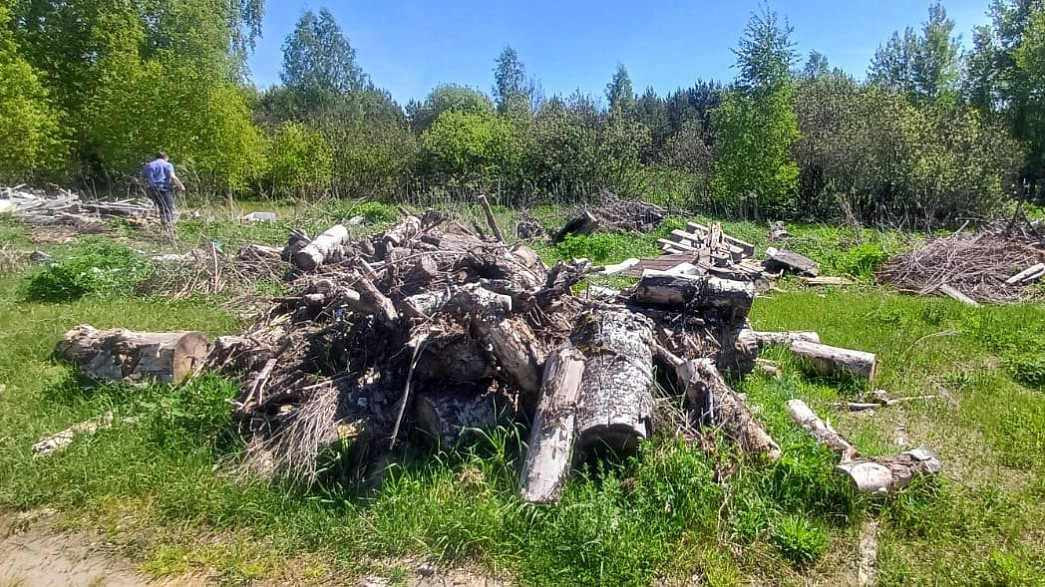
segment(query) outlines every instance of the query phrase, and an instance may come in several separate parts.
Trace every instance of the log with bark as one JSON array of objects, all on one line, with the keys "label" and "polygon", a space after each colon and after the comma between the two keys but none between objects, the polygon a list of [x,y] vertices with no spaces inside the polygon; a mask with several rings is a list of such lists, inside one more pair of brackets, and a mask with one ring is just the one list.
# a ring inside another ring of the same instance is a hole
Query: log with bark
[{"label": "log with bark", "polygon": [[427,438],[441,448],[448,450],[461,443],[475,439],[480,433],[493,429],[500,423],[510,421],[513,416],[509,399],[494,391],[485,391],[466,385],[452,388],[446,387],[431,387],[418,394],[415,403],[415,414],[420,428]]},{"label": "log with bark", "polygon": [[782,454],[778,444],[771,438],[751,412],[746,403],[726,382],[711,359],[683,360],[661,347],[657,347],[658,355],[673,367],[677,380],[685,391],[687,404],[702,425],[710,427],[721,427],[727,437],[737,443],[746,454],[756,457],[764,457],[771,461],[777,461]]},{"label": "log with bark", "polygon": [[533,503],[553,503],[557,501],[562,488],[567,479],[571,465],[575,435],[575,416],[585,369],[584,356],[571,346],[567,346],[552,353],[545,362],[540,400],[530,432],[527,453],[521,469],[519,495],[521,500]]},{"label": "log with bark", "polygon": [[55,355],[79,365],[79,372],[88,378],[106,380],[145,380],[152,379],[162,382],[180,382],[192,375],[204,364],[209,352],[209,342],[201,332],[176,332],[160,333],[134,332],[124,329],[98,330],[88,325],[81,325],[63,335],[57,345]]},{"label": "log with bark", "polygon": [[348,232],[346,227],[340,224],[336,224],[325,231],[299,250],[292,254],[291,259],[294,266],[304,271],[313,271],[325,263],[331,262],[340,258],[343,247],[348,237]]},{"label": "log with bark", "polygon": [[940,463],[928,450],[921,448],[894,455],[870,458],[862,457],[850,442],[819,417],[801,400],[796,399],[787,401],[787,410],[792,419],[811,434],[817,442],[826,446],[839,456],[839,463],[836,470],[848,477],[859,492],[883,494],[905,487],[910,484],[915,477],[938,474],[940,470]]},{"label": "log with bark", "polygon": [[653,403],[652,391],[653,381],[652,357],[653,323],[647,317],[618,308],[604,307],[580,314],[572,338],[573,345],[585,356],[586,363],[576,417],[577,442],[576,453],[580,460],[586,460],[604,448],[622,452],[634,451],[639,441],[649,437]]},{"label": "log with bark", "polygon": [[750,335],[755,339],[760,347],[771,345],[784,345],[789,346],[796,341],[801,341],[819,343],[820,339],[818,333],[810,331],[774,332],[751,331]]},{"label": "log with bark", "polygon": [[666,306],[680,309],[703,310],[715,309],[731,311],[731,318],[746,316],[751,308],[755,294],[753,285],[749,282],[733,281],[705,275],[667,275],[648,270],[631,294],[634,302],[659,306]]},{"label": "log with bark", "polygon": [[877,373],[877,358],[875,354],[866,352],[840,348],[803,340],[793,340],[790,345],[790,349],[795,356],[807,362],[817,374],[827,377],[846,376],[867,379],[873,381]]}]

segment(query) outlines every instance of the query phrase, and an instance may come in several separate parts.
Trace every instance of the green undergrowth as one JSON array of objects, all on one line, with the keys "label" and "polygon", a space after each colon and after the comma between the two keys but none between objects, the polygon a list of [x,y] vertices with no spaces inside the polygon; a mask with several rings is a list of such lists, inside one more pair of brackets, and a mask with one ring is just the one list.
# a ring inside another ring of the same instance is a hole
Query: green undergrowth
[{"label": "green undergrowth", "polygon": [[[200,329],[212,335],[236,332],[242,325],[206,299],[182,302],[136,297],[126,289],[54,304],[23,299],[23,276],[0,279],[0,454],[0,511],[57,507],[61,527],[98,529],[149,577],[205,576],[228,585],[261,580],[278,583],[352,582],[367,575],[404,582],[412,561],[474,565],[526,585],[773,584],[851,584],[861,525],[874,518],[880,522],[878,577],[881,585],[934,584],[1032,585],[1045,574],[1045,456],[1045,408],[1039,358],[1045,350],[1045,317],[1038,306],[969,308],[950,300],[900,296],[869,285],[843,289],[775,291],[757,299],[750,318],[759,330],[816,330],[825,344],[876,352],[881,362],[879,380],[872,384],[818,378],[779,347],[764,352],[785,370],[782,380],[754,374],[735,382],[784,454],[773,464],[742,459],[728,440],[719,437],[713,455],[677,439],[655,438],[628,458],[608,458],[575,471],[557,507],[525,505],[514,496],[526,430],[502,427],[449,454],[411,445],[393,453],[383,484],[365,487],[350,464],[351,444],[334,453],[318,483],[310,488],[236,478],[243,450],[226,400],[238,394],[237,383],[210,375],[180,386],[99,385],[79,380],[71,367],[54,360],[50,352],[61,333],[80,323],[140,330]],[[792,423],[784,407],[791,398],[801,398],[867,455],[886,455],[923,445],[939,456],[944,473],[885,499],[857,495],[834,470],[835,457]],[[578,237],[559,247],[536,246],[549,262],[578,255],[606,264],[656,251],[654,242],[685,222],[675,218],[649,236]],[[112,410],[116,424],[49,457],[33,458],[30,448],[40,437]],[[876,257],[866,245],[894,247],[904,240],[899,235],[864,234],[849,241],[851,275],[863,280]],[[827,264],[849,233],[824,227],[795,227],[792,232]],[[837,403],[857,399],[876,387],[895,397],[932,396],[868,414],[848,412]],[[723,225],[729,233],[766,247],[762,226],[740,223]],[[315,213],[316,225],[357,212],[347,204],[344,210]],[[494,206],[502,230],[517,221],[520,213]],[[367,218],[376,225],[387,220],[385,208],[373,207]],[[483,223],[481,209],[466,207],[467,217]],[[897,445],[897,427],[902,427],[908,445]]]}]

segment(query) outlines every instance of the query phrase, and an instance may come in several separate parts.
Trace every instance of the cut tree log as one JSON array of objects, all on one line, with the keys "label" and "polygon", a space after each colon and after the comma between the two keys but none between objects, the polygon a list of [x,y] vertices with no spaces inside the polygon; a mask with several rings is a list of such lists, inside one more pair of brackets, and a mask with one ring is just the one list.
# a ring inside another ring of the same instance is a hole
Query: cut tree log
[{"label": "cut tree log", "polygon": [[745,317],[750,310],[755,294],[752,283],[728,280],[706,275],[668,275],[647,272],[633,291],[632,298],[635,302],[654,305],[680,308],[703,309],[714,308],[735,310],[735,317]]},{"label": "cut tree log", "polygon": [[727,384],[711,359],[682,360],[658,346],[658,354],[673,365],[677,379],[684,387],[688,405],[703,425],[721,427],[727,436],[739,445],[746,454],[757,457],[764,457],[772,461],[778,460],[782,454],[781,450],[752,414],[745,401]]},{"label": "cut tree log", "polygon": [[121,329],[100,331],[88,325],[80,325],[65,334],[56,346],[56,353],[59,357],[77,364],[81,374],[92,379],[111,380],[137,380],[154,379],[161,382],[180,382],[194,374],[198,366],[203,365],[208,355],[209,345],[207,338],[199,332],[142,333]]},{"label": "cut tree log", "polygon": [[846,475],[860,492],[882,494],[905,487],[917,476],[938,474],[940,470],[940,463],[928,450],[921,448],[896,455],[870,458],[862,457],[851,443],[820,418],[801,400],[796,399],[787,401],[787,411],[796,422],[805,429],[820,443],[828,447],[841,458],[836,470]]},{"label": "cut tree log", "polygon": [[521,500],[533,503],[556,503],[569,474],[575,433],[575,415],[585,369],[584,356],[572,346],[567,346],[552,353],[546,361],[543,374],[541,395],[529,437],[527,453],[521,469],[519,496]]},{"label": "cut tree log", "polygon": [[439,447],[449,449],[474,437],[480,432],[493,429],[501,422],[511,418],[510,403],[507,398],[495,392],[483,392],[474,388],[465,386],[456,388],[429,388],[418,394],[415,404],[415,411],[419,428]]},{"label": "cut tree log", "polygon": [[586,358],[585,375],[583,379],[576,419],[577,442],[576,453],[578,460],[586,460],[604,448],[622,452],[630,452],[636,449],[639,441],[649,437],[653,404],[652,390],[653,382],[652,354],[653,324],[649,318],[629,311],[610,307],[603,307],[579,315],[571,340]]},{"label": "cut tree log", "polygon": [[819,264],[809,258],[789,250],[780,250],[770,246],[766,251],[767,258],[763,263],[767,270],[772,271],[777,271],[781,270],[803,274],[813,278],[819,275]]},{"label": "cut tree log", "polygon": [[1007,280],[1006,279],[1006,284],[1013,285],[1026,283],[1038,280],[1045,276],[1045,263],[1038,263],[1014,275]]},{"label": "cut tree log", "polygon": [[804,341],[808,342],[819,343],[820,339],[818,333],[811,331],[771,332],[751,331],[751,334],[757,342],[760,347],[771,345],[789,345],[796,341]]},{"label": "cut tree log", "polygon": [[938,474],[940,470],[940,463],[929,451],[919,448],[901,454],[882,457],[858,459],[847,463],[840,463],[837,469],[847,475],[861,492],[883,494],[908,486],[915,477]]},{"label": "cut tree log", "polygon": [[567,222],[553,238],[552,243],[557,244],[563,241],[567,235],[588,235],[594,232],[599,226],[599,221],[589,211],[584,210],[581,214]]},{"label": "cut tree log", "polygon": [[818,374],[827,377],[843,375],[871,380],[875,380],[877,369],[877,358],[875,354],[866,352],[840,348],[802,340],[791,341],[790,348],[795,356],[807,361]]},{"label": "cut tree log", "polygon": [[348,237],[348,232],[346,227],[340,224],[335,224],[292,255],[291,259],[295,267],[305,271],[313,271],[323,264],[337,258],[342,254],[342,248]]}]

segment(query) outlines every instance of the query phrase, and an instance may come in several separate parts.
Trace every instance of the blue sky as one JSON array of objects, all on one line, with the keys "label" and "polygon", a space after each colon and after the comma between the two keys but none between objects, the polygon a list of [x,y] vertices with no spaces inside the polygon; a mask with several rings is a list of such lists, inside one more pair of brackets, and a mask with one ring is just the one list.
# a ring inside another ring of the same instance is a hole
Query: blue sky
[{"label": "blue sky", "polygon": [[[734,49],[751,13],[759,8],[758,0],[705,0],[642,2],[618,0],[501,1],[455,0],[364,0],[290,1],[268,0],[262,36],[250,63],[255,83],[262,88],[279,82],[283,41],[303,11],[325,6],[333,12],[357,53],[357,62],[379,87],[387,88],[399,103],[424,96],[439,83],[452,82],[490,91],[494,59],[507,44],[515,47],[530,74],[539,78],[546,95],[569,94],[578,89],[600,97],[618,62],[626,65],[637,92],[649,85],[662,94],[701,78],[728,81],[734,77]],[[826,55],[831,63],[861,78],[876,48],[896,30],[919,25],[926,18],[929,0],[773,0],[769,7],[787,18],[795,30],[793,37],[802,56],[815,49]],[[968,45],[973,26],[986,22],[987,0],[943,0],[943,4]]]}]

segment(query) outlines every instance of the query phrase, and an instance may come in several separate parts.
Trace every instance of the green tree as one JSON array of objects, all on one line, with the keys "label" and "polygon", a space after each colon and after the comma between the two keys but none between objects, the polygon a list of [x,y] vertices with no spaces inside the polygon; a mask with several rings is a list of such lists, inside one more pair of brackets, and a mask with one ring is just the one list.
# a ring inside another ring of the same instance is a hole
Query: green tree
[{"label": "green tree", "polygon": [[606,90],[606,96],[611,111],[626,113],[633,113],[636,106],[636,99],[627,69],[622,64],[618,64],[614,74],[611,80],[607,85]]},{"label": "green tree", "polygon": [[956,90],[960,72],[960,40],[952,34],[956,23],[948,17],[942,4],[936,3],[929,7],[929,18],[923,25],[920,35],[908,26],[902,35],[894,33],[888,44],[878,49],[871,64],[868,76],[870,81],[905,93],[913,97],[934,100],[945,94]]},{"label": "green tree", "polygon": [[429,127],[443,112],[450,111],[469,112],[474,113],[493,112],[494,106],[490,98],[485,94],[477,90],[463,86],[451,84],[441,84],[432,90],[422,103],[413,102],[406,107],[407,115],[415,132],[420,133]]},{"label": "green tree", "polygon": [[268,186],[272,193],[277,195],[290,194],[298,196],[317,196],[328,190],[333,178],[333,156],[331,147],[321,133],[298,122],[287,122],[282,125],[269,140],[268,153],[268,172],[266,176]]},{"label": "green tree", "polygon": [[302,92],[328,92],[336,94],[344,94],[361,89],[365,83],[365,77],[355,61],[355,52],[330,11],[323,7],[318,15],[308,10],[300,17],[294,30],[286,39],[283,49],[283,68],[280,77],[286,86]]},{"label": "green tree", "polygon": [[446,179],[454,180],[459,184],[481,187],[497,186],[498,180],[513,181],[512,174],[520,170],[524,152],[508,119],[489,113],[475,113],[455,111],[445,111],[421,137],[421,143],[432,172]]},{"label": "green tree", "polygon": [[539,91],[535,80],[527,78],[524,64],[519,58],[517,52],[510,46],[506,46],[495,61],[493,95],[498,111],[502,113],[528,113],[538,98]]},{"label": "green tree", "polygon": [[780,23],[775,13],[765,10],[752,15],[739,46],[735,51],[740,77],[719,106],[712,111],[712,123],[716,131],[716,169],[713,181],[715,191],[727,208],[757,220],[763,215],[783,216],[793,212],[792,204],[797,188],[798,168],[791,153],[791,146],[800,136],[794,109],[795,89],[789,71],[795,58],[790,39],[791,27]]},{"label": "green tree", "polygon": [[54,171],[60,168],[65,145],[60,134],[60,115],[34,68],[23,58],[9,28],[11,15],[5,4],[0,4],[0,143],[3,147],[0,151],[0,182],[15,182],[30,179],[38,172]]}]

